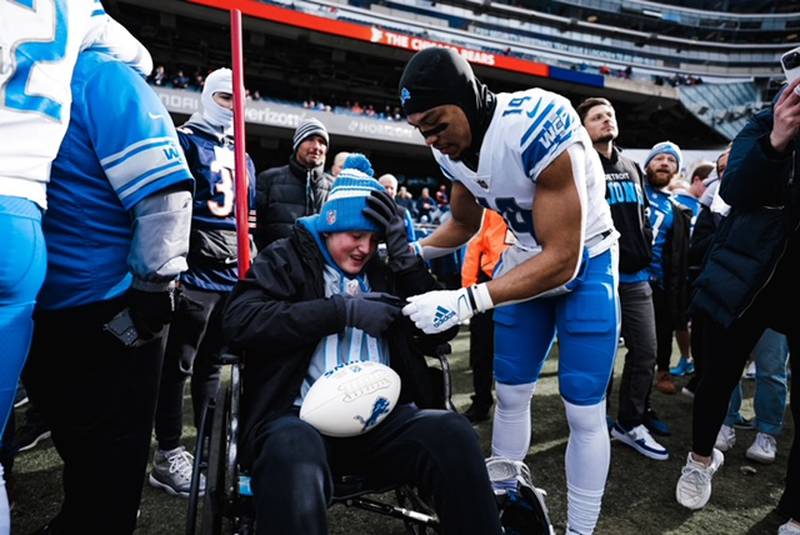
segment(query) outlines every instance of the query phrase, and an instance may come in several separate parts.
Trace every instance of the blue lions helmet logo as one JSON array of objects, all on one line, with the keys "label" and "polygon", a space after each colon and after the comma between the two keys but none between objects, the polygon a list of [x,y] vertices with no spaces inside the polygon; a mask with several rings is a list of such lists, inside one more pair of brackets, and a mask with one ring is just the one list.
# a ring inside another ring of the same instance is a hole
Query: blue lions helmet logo
[{"label": "blue lions helmet logo", "polygon": [[405,105],[406,102],[411,99],[411,94],[407,88],[403,87],[401,90],[400,97],[401,105]]}]

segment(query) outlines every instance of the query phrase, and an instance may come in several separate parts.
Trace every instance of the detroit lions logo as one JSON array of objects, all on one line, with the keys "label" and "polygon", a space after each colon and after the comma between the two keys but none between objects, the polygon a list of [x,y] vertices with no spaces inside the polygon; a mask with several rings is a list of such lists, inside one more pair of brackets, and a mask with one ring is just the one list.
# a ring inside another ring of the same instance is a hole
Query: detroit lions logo
[{"label": "detroit lions logo", "polygon": [[401,105],[405,105],[406,102],[411,99],[411,94],[409,90],[407,88],[403,87],[401,91],[400,97]]},{"label": "detroit lions logo", "polygon": [[326,214],[326,220],[328,225],[334,225],[337,219],[337,215],[336,210],[328,210]]},{"label": "detroit lions logo", "polygon": [[364,432],[375,426],[380,418],[391,411],[391,404],[386,398],[378,397],[375,402],[370,415],[366,420],[362,417],[357,415],[353,418],[362,424],[362,432]]}]

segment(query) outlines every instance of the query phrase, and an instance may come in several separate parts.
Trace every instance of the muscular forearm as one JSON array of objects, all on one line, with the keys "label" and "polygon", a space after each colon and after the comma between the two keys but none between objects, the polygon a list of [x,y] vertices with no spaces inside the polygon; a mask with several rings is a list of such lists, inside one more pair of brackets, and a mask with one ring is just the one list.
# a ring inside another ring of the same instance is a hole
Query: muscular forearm
[{"label": "muscular forearm", "polygon": [[529,259],[502,276],[486,283],[493,303],[498,306],[532,298],[552,289],[557,288],[572,280],[577,272],[580,258],[577,254],[563,253],[545,250],[534,258]]},{"label": "muscular forearm", "polygon": [[469,241],[469,239],[480,229],[459,221],[454,218],[450,218],[436,229],[433,234],[420,241],[421,247],[432,247],[444,249],[457,249]]}]

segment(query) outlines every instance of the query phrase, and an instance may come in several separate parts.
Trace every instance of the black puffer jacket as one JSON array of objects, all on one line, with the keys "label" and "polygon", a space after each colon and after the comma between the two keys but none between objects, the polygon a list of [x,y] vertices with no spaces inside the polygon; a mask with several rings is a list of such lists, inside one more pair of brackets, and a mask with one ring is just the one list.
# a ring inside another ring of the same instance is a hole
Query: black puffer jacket
[{"label": "black puffer jacket", "polygon": [[288,165],[269,169],[258,174],[256,192],[256,224],[255,239],[256,247],[261,250],[277,239],[288,237],[294,224],[299,218],[319,212],[320,208],[327,198],[333,181],[332,177],[324,172],[322,167],[307,169],[299,164],[292,155]]},{"label": "black puffer jacket", "polygon": [[784,286],[782,294],[791,296],[797,281],[796,262],[800,254],[797,231],[800,220],[800,182],[794,178],[800,166],[800,136],[796,136],[793,142],[784,153],[779,154],[768,144],[773,122],[773,111],[771,107],[753,117],[735,139],[724,178],[720,186],[720,194],[731,210],[718,229],[703,269],[696,282],[692,310],[704,312],[726,328],[742,315],[773,280]]},{"label": "black puffer jacket", "polygon": [[[316,346],[321,338],[343,330],[345,326],[345,313],[340,301],[325,298],[322,255],[314,239],[302,224],[296,224],[289,238],[276,241],[259,254],[245,280],[239,282],[232,293],[224,317],[224,332],[231,348],[245,355],[244,394],[242,405],[243,429],[241,444],[245,462],[252,460],[253,442],[260,424],[276,412],[291,407],[299,392]],[[437,345],[451,339],[458,331],[457,327],[436,335],[424,335],[406,318],[401,316],[385,334],[388,339],[392,367],[402,379],[400,403],[414,401],[421,409],[437,405],[437,393],[423,355],[430,354]],[[376,255],[365,268],[372,291],[389,292],[402,298],[439,288],[421,260],[412,268],[401,273],[394,273]]]}]

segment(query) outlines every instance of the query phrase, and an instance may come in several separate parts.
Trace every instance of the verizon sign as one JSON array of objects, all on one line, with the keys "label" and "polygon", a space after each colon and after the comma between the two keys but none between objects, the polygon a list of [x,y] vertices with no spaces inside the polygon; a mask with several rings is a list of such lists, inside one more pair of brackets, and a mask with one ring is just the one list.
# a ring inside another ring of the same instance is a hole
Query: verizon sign
[{"label": "verizon sign", "polygon": [[[414,145],[424,145],[424,140],[416,130],[406,123],[367,117],[319,111],[268,101],[246,101],[245,120],[247,124],[256,124],[287,129],[287,137],[291,136],[295,128],[305,119],[311,117],[318,119],[324,124],[331,135],[337,135],[396,143],[404,143]],[[200,92],[159,87],[152,87],[169,112],[190,115],[200,110]]]}]

